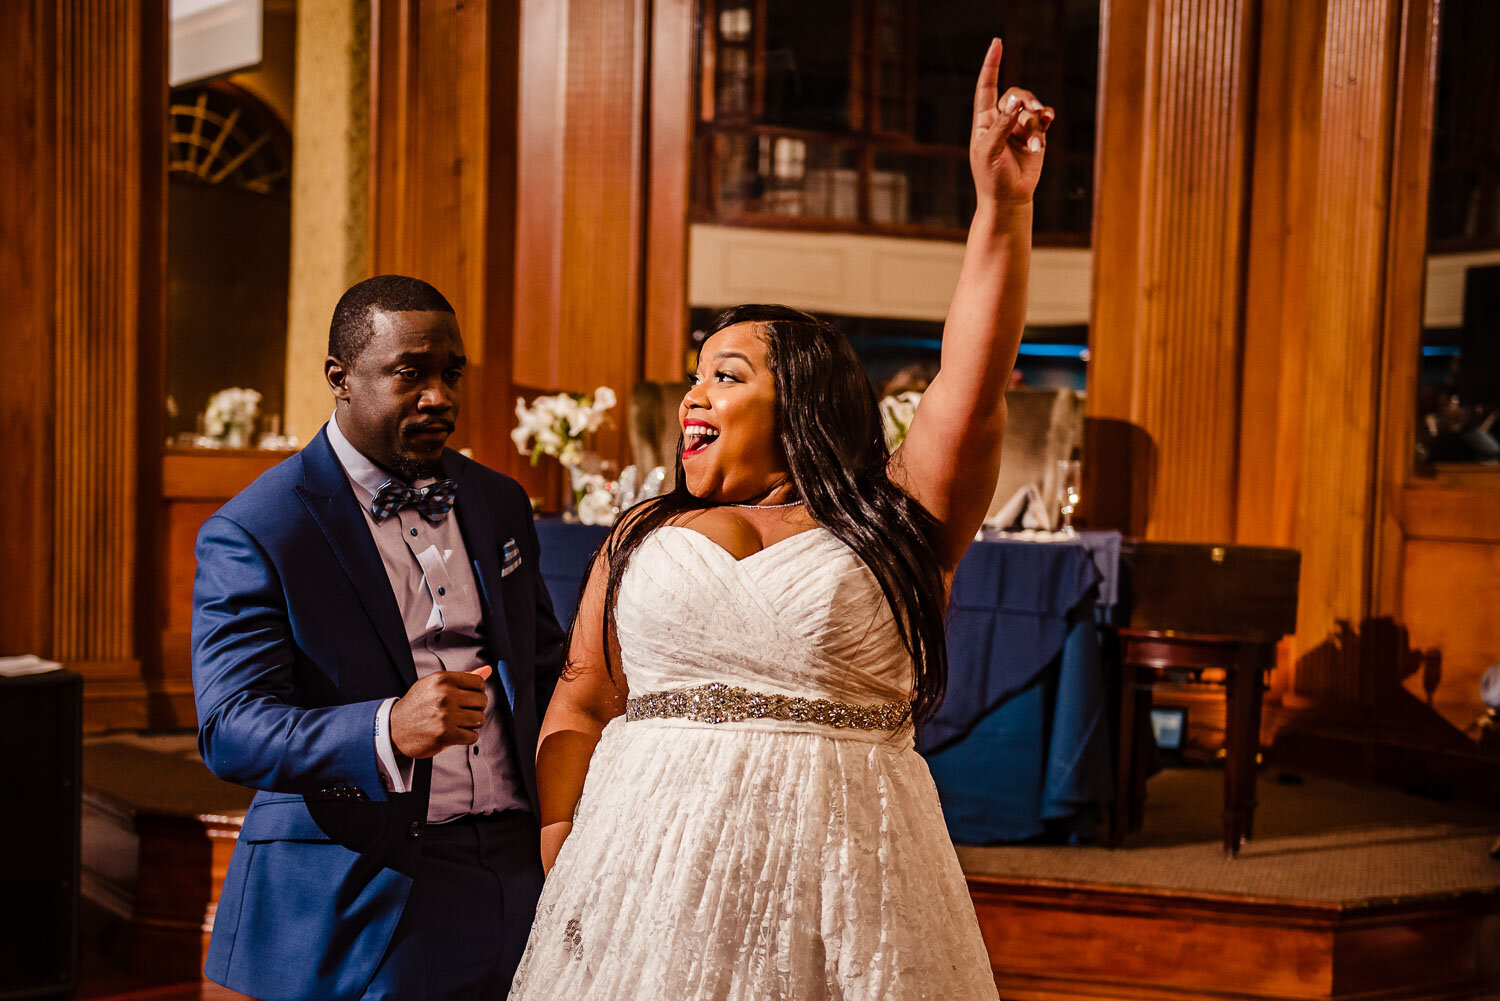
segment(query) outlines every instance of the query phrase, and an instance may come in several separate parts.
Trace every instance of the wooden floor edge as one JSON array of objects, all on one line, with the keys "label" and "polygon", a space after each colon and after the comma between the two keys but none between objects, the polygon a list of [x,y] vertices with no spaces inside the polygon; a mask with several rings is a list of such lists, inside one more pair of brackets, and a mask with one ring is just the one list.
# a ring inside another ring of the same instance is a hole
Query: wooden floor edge
[{"label": "wooden floor edge", "polygon": [[1202,988],[1156,987],[1124,982],[1004,973],[996,970],[995,983],[1002,1001],[1327,1001],[1331,998],[1337,1001],[1500,1001],[1500,984],[1488,985],[1457,981],[1447,985],[1425,985],[1416,989],[1398,988],[1373,992],[1338,993],[1320,996],[1304,994],[1251,994],[1228,991],[1205,994]]},{"label": "wooden floor edge", "polygon": [[971,893],[977,902],[986,897],[1002,898],[1006,903],[1075,903],[1086,897],[1094,909],[1120,909],[1131,914],[1166,904],[1180,910],[1197,910],[1215,913],[1263,914],[1276,917],[1325,922],[1376,919],[1396,913],[1408,918],[1426,912],[1439,913],[1500,911],[1500,886],[1397,896],[1385,895],[1341,901],[1300,898],[1265,897],[1201,890],[1079,882],[1040,877],[1002,876],[964,873]]}]

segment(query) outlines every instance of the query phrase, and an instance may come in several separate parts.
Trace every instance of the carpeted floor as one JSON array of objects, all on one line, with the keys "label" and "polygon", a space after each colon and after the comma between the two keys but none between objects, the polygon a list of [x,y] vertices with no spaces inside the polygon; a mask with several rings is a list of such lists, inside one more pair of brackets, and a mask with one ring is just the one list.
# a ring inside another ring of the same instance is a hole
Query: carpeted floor
[{"label": "carpeted floor", "polygon": [[1243,847],[1238,860],[1226,860],[1222,847],[1222,771],[1204,767],[1165,770],[1150,781],[1143,828],[1118,849],[1071,846],[960,846],[957,851],[966,873],[1291,900],[1356,903],[1394,897],[1486,890],[1500,894],[1500,862],[1488,854],[1500,835],[1500,811],[1462,803],[1433,801],[1387,789],[1360,787],[1310,776],[1295,784],[1282,783],[1274,770],[1263,773],[1259,787],[1255,838]]},{"label": "carpeted floor", "polygon": [[202,763],[193,734],[150,734],[119,733],[86,738],[83,747],[82,777],[85,790],[102,794],[127,809],[179,815],[230,814],[248,809],[254,791],[215,778]]}]

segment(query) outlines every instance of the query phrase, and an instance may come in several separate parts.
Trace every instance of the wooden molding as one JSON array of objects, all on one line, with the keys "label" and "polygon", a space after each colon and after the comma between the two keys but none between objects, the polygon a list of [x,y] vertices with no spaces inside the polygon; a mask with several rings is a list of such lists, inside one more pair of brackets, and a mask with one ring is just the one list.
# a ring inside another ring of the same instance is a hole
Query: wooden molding
[{"label": "wooden molding", "polygon": [[1402,536],[1401,543],[1402,548],[1412,539],[1463,541],[1491,545],[1500,544],[1500,489],[1449,489],[1408,486],[1399,491],[1398,504],[1394,506],[1393,519]]},{"label": "wooden molding", "polygon": [[187,450],[171,449],[162,458],[162,496],[164,500],[174,501],[217,500],[222,504],[249,485],[261,474],[288,457],[291,453],[244,450]]}]

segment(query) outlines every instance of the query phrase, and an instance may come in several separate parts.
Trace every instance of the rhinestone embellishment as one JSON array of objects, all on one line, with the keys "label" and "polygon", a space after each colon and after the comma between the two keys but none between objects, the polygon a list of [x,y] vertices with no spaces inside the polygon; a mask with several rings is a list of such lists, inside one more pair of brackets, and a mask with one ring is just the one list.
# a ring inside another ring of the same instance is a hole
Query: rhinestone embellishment
[{"label": "rhinestone embellishment", "polygon": [[626,700],[626,721],[636,721],[655,718],[684,718],[712,724],[758,719],[816,723],[839,728],[871,730],[895,730],[910,719],[911,705],[906,701],[891,702],[872,706],[860,706],[826,700],[762,693],[720,683],[711,683],[686,689],[649,694]]}]

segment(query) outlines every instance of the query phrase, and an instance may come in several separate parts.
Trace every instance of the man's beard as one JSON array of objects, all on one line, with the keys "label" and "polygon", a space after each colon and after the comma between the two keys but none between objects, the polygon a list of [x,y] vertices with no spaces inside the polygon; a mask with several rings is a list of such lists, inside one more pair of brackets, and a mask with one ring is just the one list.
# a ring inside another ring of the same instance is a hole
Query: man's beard
[{"label": "man's beard", "polygon": [[441,473],[441,459],[424,460],[396,457],[391,460],[390,470],[406,482],[411,483],[421,479],[439,477]]}]

